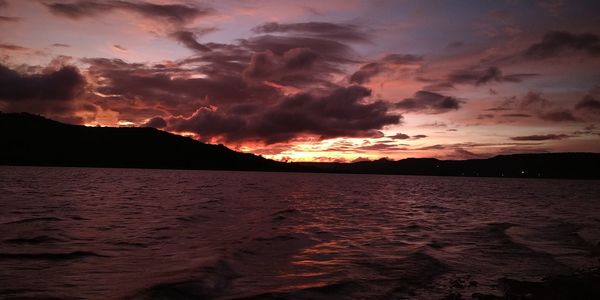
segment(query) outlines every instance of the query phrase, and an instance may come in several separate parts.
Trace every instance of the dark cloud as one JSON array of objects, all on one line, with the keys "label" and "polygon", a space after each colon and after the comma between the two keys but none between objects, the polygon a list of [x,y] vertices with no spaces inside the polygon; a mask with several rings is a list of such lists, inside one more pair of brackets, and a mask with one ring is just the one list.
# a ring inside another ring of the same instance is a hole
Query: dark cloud
[{"label": "dark cloud", "polygon": [[360,67],[361,68],[350,76],[349,81],[352,83],[356,83],[361,84],[366,82],[372,77],[382,72],[383,68],[383,66],[379,63],[374,62],[372,63],[368,63]]},{"label": "dark cloud", "polygon": [[415,135],[411,138],[415,140],[424,138],[428,137],[427,135],[419,134],[420,135]]},{"label": "dark cloud", "polygon": [[70,47],[70,45],[62,43],[55,43],[51,45],[54,47],[61,47],[66,48]]},{"label": "dark cloud", "polygon": [[590,95],[586,95],[583,99],[576,104],[575,107],[578,110],[599,111],[600,111],[600,100],[595,99],[595,98]]},{"label": "dark cloud", "polygon": [[407,54],[408,55],[396,54],[390,54],[377,61],[368,63],[361,66],[359,70],[352,74],[349,79],[350,82],[360,84],[364,83],[368,81],[373,77],[383,72],[388,71],[392,68],[398,66],[412,64],[417,63],[422,61],[423,57]]},{"label": "dark cloud", "polygon": [[8,111],[25,111],[39,113],[60,113],[70,111],[72,107],[72,101],[79,95],[83,93],[86,83],[84,78],[75,67],[65,66],[56,70],[45,70],[40,73],[26,74],[20,73],[3,65],[0,65],[0,101],[3,105],[3,110]]},{"label": "dark cloud", "polygon": [[304,87],[315,84],[321,87],[330,88],[335,87],[332,76],[343,73],[347,66],[357,62],[352,59],[357,57],[356,53],[347,45],[336,41],[318,38],[306,37],[296,37],[264,35],[240,41],[237,51],[244,51],[251,57],[251,61],[243,72],[246,79],[257,80],[267,80],[274,81],[279,84],[300,87]]},{"label": "dark cloud", "polygon": [[28,51],[32,49],[16,45],[10,44],[0,44],[0,48],[1,50],[14,51]]},{"label": "dark cloud", "polygon": [[409,112],[420,112],[432,114],[437,114],[459,109],[462,101],[450,96],[445,96],[434,92],[424,91],[417,91],[412,98],[408,98],[394,104],[396,108]]},{"label": "dark cloud", "polygon": [[56,15],[73,19],[78,19],[108,13],[117,10],[132,12],[147,18],[162,19],[175,24],[183,24],[191,21],[198,17],[213,13],[212,9],[204,7],[180,4],[157,4],[141,1],[121,1],[117,0],[107,1],[80,0],[72,3],[61,3],[57,2],[49,3],[44,3],[47,8]]},{"label": "dark cloud", "polygon": [[512,113],[514,114],[504,114],[501,116],[506,117],[510,117],[523,118],[527,118],[532,116],[528,114],[516,113]]},{"label": "dark cloud", "polygon": [[352,152],[369,152],[373,151],[384,152],[408,150],[408,148],[401,144],[401,145],[396,144],[392,143],[382,142],[376,142],[372,144],[362,145],[358,147],[352,147]]},{"label": "dark cloud", "polygon": [[127,63],[118,59],[111,59],[95,58],[82,60],[89,65],[88,73],[94,77],[104,79],[96,81],[95,92],[104,96],[95,98],[95,102],[102,107],[116,111],[124,114],[133,108],[145,109],[152,108],[141,115],[132,115],[127,117],[136,118],[149,118],[156,114],[157,110],[176,115],[187,115],[201,107],[212,105],[223,107],[234,104],[263,102],[268,104],[270,100],[277,99],[281,94],[277,89],[264,85],[253,85],[246,82],[242,77],[240,67],[230,74],[226,69],[209,76],[197,77],[193,75],[202,74],[202,69],[184,69],[177,66],[151,65]]},{"label": "dark cloud", "polygon": [[440,128],[446,127],[449,126],[445,123],[436,121],[432,123],[428,123],[419,125],[419,127],[423,127]]},{"label": "dark cloud", "polygon": [[479,114],[477,117],[478,120],[489,119],[491,119],[495,117],[495,115],[493,114]]},{"label": "dark cloud", "polygon": [[508,97],[503,100],[496,106],[491,108],[485,109],[487,111],[505,111],[513,109],[515,105],[517,102],[517,97],[515,96],[511,96],[513,97]]},{"label": "dark cloud", "polygon": [[401,133],[398,133],[392,136],[389,136],[390,138],[395,139],[409,139],[410,137],[409,135]]},{"label": "dark cloud", "polygon": [[524,109],[544,109],[552,104],[551,103],[548,99],[547,99],[539,92],[534,91],[530,91],[525,95],[524,95],[518,104],[519,108]]},{"label": "dark cloud", "polygon": [[560,110],[556,110],[544,112],[539,113],[539,117],[543,120],[557,122],[577,121],[577,119],[570,110],[562,109],[558,109]]},{"label": "dark cloud", "polygon": [[[335,41],[312,37],[274,36],[266,35],[238,41],[232,44],[199,43],[192,31],[178,31],[171,36],[197,52],[195,56],[171,64],[131,64],[120,60],[96,58],[82,60],[90,66],[88,71],[91,76],[102,79],[96,81],[94,103],[103,108],[119,112],[121,118],[139,122],[154,116],[184,116],[190,120],[190,112],[196,111],[193,120],[198,124],[213,121],[213,131],[197,130],[201,136],[215,136],[220,135],[232,140],[244,138],[248,135],[260,138],[269,135],[256,132],[238,137],[227,133],[231,130],[224,123],[241,124],[248,122],[247,116],[274,107],[286,98],[282,95],[307,91],[303,94],[318,95],[341,88],[335,81],[338,74],[355,61],[347,58],[354,56],[354,52],[348,45]],[[399,57],[389,56],[386,61],[398,61]],[[251,125],[258,124],[253,119]]]},{"label": "dark cloud", "polygon": [[247,67],[243,72],[244,77],[251,80],[269,80],[281,84],[299,87],[308,84],[315,83],[321,81],[327,81],[330,75],[339,71],[334,65],[322,61],[321,56],[313,50],[306,48],[295,48],[289,50],[281,55],[278,55],[269,50],[262,52],[255,53]]},{"label": "dark cloud", "polygon": [[598,129],[596,125],[592,124],[591,124],[584,127],[580,130],[577,130],[572,133],[575,135],[579,135],[577,136],[585,135],[589,135],[600,136],[600,131],[596,130]]},{"label": "dark cloud", "polygon": [[171,35],[174,39],[178,41],[188,48],[195,51],[204,52],[211,51],[211,49],[207,46],[198,42],[197,38],[195,33],[190,31],[177,31],[171,34]]},{"label": "dark cloud", "polygon": [[443,150],[447,148],[445,146],[440,144],[436,144],[436,145],[427,146],[415,149],[418,150]]},{"label": "dark cloud", "polygon": [[522,73],[503,75],[502,71],[497,67],[493,66],[486,69],[474,70],[460,70],[452,72],[448,75],[446,83],[450,85],[459,84],[465,84],[480,85],[493,82],[520,82],[524,79],[539,75],[532,73]]},{"label": "dark cloud", "polygon": [[355,52],[347,45],[337,41],[319,38],[309,37],[285,36],[263,35],[240,41],[241,45],[255,52],[263,52],[269,50],[278,55],[282,55],[289,50],[297,48],[307,48],[320,54],[325,59],[329,61],[348,62],[357,56]]},{"label": "dark cloud", "polygon": [[582,52],[592,56],[600,56],[600,39],[597,35],[589,33],[579,34],[573,34],[568,32],[558,31],[553,31],[545,34],[541,41],[530,46],[524,53],[524,57],[535,59],[542,59],[554,57],[569,51]]},{"label": "dark cloud", "polygon": [[170,130],[194,132],[203,138],[220,137],[227,141],[250,140],[261,140],[268,144],[290,140],[304,134],[314,135],[324,138],[328,138],[348,136],[357,137],[365,137],[382,136],[378,129],[386,125],[397,124],[401,121],[401,115],[389,114],[387,106],[382,100],[368,103],[361,102],[367,97],[371,95],[371,91],[361,86],[339,87],[321,96],[306,93],[302,93],[282,98],[275,105],[264,106],[254,114],[246,115],[238,115],[219,110],[205,109],[198,110],[194,115],[189,118],[175,117],[168,120]]},{"label": "dark cloud", "polygon": [[142,127],[148,127],[161,129],[167,126],[167,122],[161,117],[154,117],[152,118],[142,125]]},{"label": "dark cloud", "polygon": [[19,22],[21,19],[22,18],[16,17],[0,16],[0,22]]},{"label": "dark cloud", "polygon": [[505,75],[497,66],[492,66],[484,69],[473,68],[458,70],[449,73],[445,78],[438,80],[423,78],[418,78],[418,80],[431,83],[426,89],[431,90],[439,90],[452,89],[458,84],[464,84],[477,86],[494,83],[504,83],[502,82],[518,83],[528,78],[538,76],[540,75],[536,73],[514,73]]},{"label": "dark cloud", "polygon": [[271,22],[256,27],[252,30],[257,33],[291,33],[316,36],[328,39],[358,42],[365,42],[369,40],[369,34],[365,32],[365,27],[354,24],[345,24],[322,22],[289,23],[283,24],[275,22]]},{"label": "dark cloud", "polygon": [[497,107],[491,108],[485,110],[492,111],[515,111],[512,113],[508,113],[501,115],[505,117],[516,117],[525,118],[535,116],[542,120],[554,122],[559,122],[578,121],[578,119],[571,109],[562,108],[552,101],[549,100],[542,95],[542,93],[535,91],[529,91],[528,93],[519,98],[513,96],[502,101]]},{"label": "dark cloud", "polygon": [[[87,67],[86,77],[93,78],[79,99],[93,110],[116,113],[119,120],[172,131],[194,133],[202,140],[227,142],[254,141],[270,144],[289,141],[306,136],[322,138],[345,137],[382,137],[381,129],[386,125],[400,124],[402,117],[398,112],[390,112],[390,103],[372,97],[370,89],[357,85],[346,86],[339,80],[350,66],[361,62],[358,55],[345,43],[348,39],[327,37],[290,29],[289,34],[263,35],[226,44],[198,42],[198,36],[213,29],[191,31],[182,26],[176,26],[177,31],[168,36],[195,51],[194,55],[183,60],[158,63],[130,63],[119,59],[85,58],[79,61]],[[143,2],[115,1],[77,1],[62,5],[56,2],[46,5],[56,13],[73,18],[80,18],[120,10],[135,12],[148,17],[151,13],[138,11]],[[382,64],[397,65],[421,59],[413,56],[388,55],[377,61]],[[168,18],[162,15],[155,15],[160,19]],[[74,109],[65,113],[74,113]]]},{"label": "dark cloud", "polygon": [[540,135],[520,136],[512,137],[509,139],[516,141],[535,141],[556,140],[561,140],[570,137],[569,135],[561,134],[549,134],[545,135]]}]

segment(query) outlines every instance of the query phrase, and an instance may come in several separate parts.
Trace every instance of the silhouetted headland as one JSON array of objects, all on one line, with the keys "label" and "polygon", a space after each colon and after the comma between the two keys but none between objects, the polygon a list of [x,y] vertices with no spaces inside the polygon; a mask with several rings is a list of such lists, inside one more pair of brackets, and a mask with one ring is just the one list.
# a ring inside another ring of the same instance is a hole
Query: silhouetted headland
[{"label": "silhouetted headland", "polygon": [[442,160],[431,158],[412,158],[395,161],[386,159],[349,163],[287,163],[270,160],[253,154],[236,152],[222,145],[208,144],[186,137],[151,128],[127,127],[92,127],[66,124],[27,113],[0,113],[0,132],[2,143],[0,150],[0,164],[11,165],[142,168],[230,170],[339,173],[458,176],[554,178],[600,179],[600,153],[548,153],[501,155],[485,159],[455,160]]},{"label": "silhouetted headland", "polygon": [[190,138],[150,128],[122,127],[92,127],[66,124],[27,113],[0,113],[0,133],[3,146],[0,152],[0,164],[11,165],[60,166],[95,167],[149,168],[172,169],[205,169],[275,171],[293,169],[293,166],[251,154],[236,152],[222,145],[215,145],[203,143]]}]

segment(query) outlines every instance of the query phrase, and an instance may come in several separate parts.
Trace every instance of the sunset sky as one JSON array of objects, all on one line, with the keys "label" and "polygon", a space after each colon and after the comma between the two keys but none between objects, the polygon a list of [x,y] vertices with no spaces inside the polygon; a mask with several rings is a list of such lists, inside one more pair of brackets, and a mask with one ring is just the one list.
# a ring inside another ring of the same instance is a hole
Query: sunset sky
[{"label": "sunset sky", "polygon": [[478,1],[355,1],[351,0],[287,1],[160,1],[108,0],[104,1],[0,0],[0,112],[31,112],[72,124],[111,126],[149,126],[279,160],[304,161],[348,161],[383,158],[430,157],[456,159],[487,157],[499,154],[537,152],[600,152],[600,1]]}]

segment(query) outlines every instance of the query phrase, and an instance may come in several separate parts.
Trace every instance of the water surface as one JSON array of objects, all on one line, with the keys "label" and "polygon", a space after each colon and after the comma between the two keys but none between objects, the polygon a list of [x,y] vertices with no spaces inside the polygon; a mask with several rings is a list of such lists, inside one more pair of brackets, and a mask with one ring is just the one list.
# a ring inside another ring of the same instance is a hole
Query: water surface
[{"label": "water surface", "polygon": [[323,174],[118,169],[0,167],[0,298],[121,299],[440,299],[450,294],[459,294],[469,298],[474,293],[499,294],[499,279],[538,280],[542,277],[598,265],[600,234],[600,185],[598,181]]}]

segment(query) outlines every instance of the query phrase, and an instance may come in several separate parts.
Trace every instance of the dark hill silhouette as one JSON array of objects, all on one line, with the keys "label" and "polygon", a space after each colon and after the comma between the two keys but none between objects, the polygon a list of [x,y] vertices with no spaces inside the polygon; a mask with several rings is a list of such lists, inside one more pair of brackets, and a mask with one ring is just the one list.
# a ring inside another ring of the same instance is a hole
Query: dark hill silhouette
[{"label": "dark hill silhouette", "polygon": [[243,170],[258,170],[263,171],[292,170],[300,167],[266,159],[257,155],[235,152],[222,145],[207,144],[185,137],[150,128],[120,127],[90,127],[65,124],[27,113],[0,113],[0,139],[3,145],[0,151],[0,164],[16,165],[63,166],[152,168]]},{"label": "dark hill silhouette", "polygon": [[445,176],[468,176],[499,177],[548,178],[599,179],[600,179],[600,154],[596,153],[537,153],[535,154],[523,154],[501,155],[485,159],[455,160],[440,160],[432,158],[412,158],[395,161],[384,159],[351,163],[352,164],[336,163],[302,163],[303,166],[311,167],[317,167],[323,172],[348,173],[381,174],[420,175]]},{"label": "dark hill silhouette", "polygon": [[413,158],[395,161],[383,159],[375,161],[348,163],[282,163],[251,154],[235,152],[222,145],[207,144],[185,137],[150,128],[122,127],[91,127],[65,124],[27,113],[0,113],[0,164],[9,165],[154,168],[275,171],[338,173],[384,174],[456,176],[521,177],[600,179],[600,153],[551,153],[502,155],[486,159],[477,159],[457,161],[447,161],[430,158],[417,159]]}]

